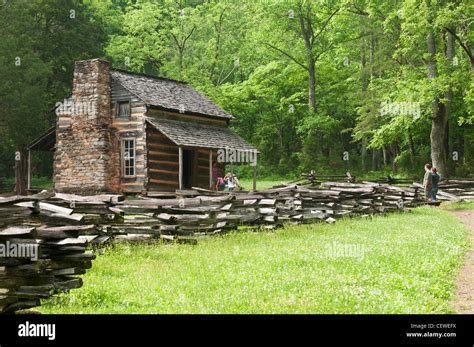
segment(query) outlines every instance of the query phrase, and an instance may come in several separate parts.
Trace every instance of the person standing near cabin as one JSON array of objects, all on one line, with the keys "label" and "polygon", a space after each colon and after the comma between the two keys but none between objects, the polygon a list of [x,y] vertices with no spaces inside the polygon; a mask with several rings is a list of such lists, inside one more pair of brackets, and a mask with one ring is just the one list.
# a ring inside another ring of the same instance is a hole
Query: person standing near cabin
[{"label": "person standing near cabin", "polygon": [[215,162],[212,167],[212,189],[217,191],[218,189],[217,183],[218,177],[218,168],[217,166],[218,164],[219,163]]},{"label": "person standing near cabin", "polygon": [[432,183],[431,196],[431,200],[432,202],[436,202],[437,200],[438,184],[440,179],[440,175],[437,172],[437,170],[434,166],[431,171],[432,171],[431,176],[432,174]]},{"label": "person standing near cabin", "polygon": [[423,180],[423,185],[424,189],[425,197],[428,201],[431,199],[432,181],[432,175],[431,168],[432,168],[431,164],[426,164],[425,167],[425,174]]},{"label": "person standing near cabin", "polygon": [[227,184],[228,190],[230,191],[234,191],[235,186],[234,181],[233,174],[229,172],[229,174],[228,172],[224,178],[224,179]]},{"label": "person standing near cabin", "polygon": [[217,177],[216,190],[221,191],[223,191],[225,188],[225,182],[223,177]]}]

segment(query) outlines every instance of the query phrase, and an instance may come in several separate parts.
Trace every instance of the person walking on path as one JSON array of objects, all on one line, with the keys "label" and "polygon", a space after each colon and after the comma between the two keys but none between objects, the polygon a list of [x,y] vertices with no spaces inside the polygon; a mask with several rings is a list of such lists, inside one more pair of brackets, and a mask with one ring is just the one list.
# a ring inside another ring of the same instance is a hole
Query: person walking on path
[{"label": "person walking on path", "polygon": [[428,201],[431,199],[432,189],[432,171],[431,173],[432,165],[430,164],[426,164],[425,167],[425,172],[423,180],[423,185],[424,189],[425,197]]},{"label": "person walking on path", "polygon": [[440,175],[437,172],[437,170],[434,166],[431,171],[432,171],[432,181],[431,196],[431,200],[432,202],[436,202],[437,200],[438,184],[440,179]]}]

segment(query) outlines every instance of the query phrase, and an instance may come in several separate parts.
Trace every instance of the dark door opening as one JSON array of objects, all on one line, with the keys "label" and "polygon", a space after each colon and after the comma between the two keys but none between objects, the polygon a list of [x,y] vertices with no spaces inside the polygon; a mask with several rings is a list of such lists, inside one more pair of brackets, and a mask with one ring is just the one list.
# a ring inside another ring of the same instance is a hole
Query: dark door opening
[{"label": "dark door opening", "polygon": [[194,183],[195,173],[194,167],[195,165],[195,153],[193,150],[189,150],[183,149],[183,187],[184,189],[188,189],[195,185]]}]

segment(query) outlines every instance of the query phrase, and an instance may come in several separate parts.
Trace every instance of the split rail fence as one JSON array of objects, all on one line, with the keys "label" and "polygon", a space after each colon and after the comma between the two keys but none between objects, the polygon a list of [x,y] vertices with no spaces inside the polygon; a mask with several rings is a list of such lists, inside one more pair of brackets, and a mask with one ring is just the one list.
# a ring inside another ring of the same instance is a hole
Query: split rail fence
[{"label": "split rail fence", "polygon": [[[420,188],[416,186],[395,186],[371,182],[323,182],[318,186],[303,186],[291,184],[254,192],[215,192],[203,189],[181,190],[174,193],[155,193],[143,198],[129,198],[119,195],[106,195],[84,196],[47,192],[26,196],[0,197],[0,251],[12,250],[21,245],[37,248],[37,258],[0,255],[0,313],[11,312],[40,305],[40,299],[48,298],[55,293],[80,287],[83,281],[77,277],[91,267],[94,254],[87,247],[99,247],[107,243],[123,240],[130,241],[172,241],[195,243],[200,237],[222,233],[242,227],[271,229],[287,224],[301,224],[319,222],[333,223],[338,218],[346,216],[368,216],[374,214],[400,210],[425,204]],[[446,181],[446,194],[458,198],[474,196],[474,180],[467,182]]]}]

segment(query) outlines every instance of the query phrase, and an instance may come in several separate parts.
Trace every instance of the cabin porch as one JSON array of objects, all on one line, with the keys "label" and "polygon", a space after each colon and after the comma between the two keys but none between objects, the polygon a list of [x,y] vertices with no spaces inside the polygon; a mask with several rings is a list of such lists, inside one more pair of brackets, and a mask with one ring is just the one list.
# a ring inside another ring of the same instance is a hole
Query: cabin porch
[{"label": "cabin porch", "polygon": [[[224,149],[231,149],[243,151],[257,151],[245,142],[241,138],[226,127],[199,123],[184,122],[173,120],[148,118],[146,127],[147,147],[147,174],[148,178],[147,191],[173,191],[177,189],[189,189],[193,187],[212,189],[212,170],[214,163],[218,162],[218,175],[222,177],[225,175],[225,161],[219,159],[218,151]],[[254,173],[254,190],[256,186],[256,177]]]}]

